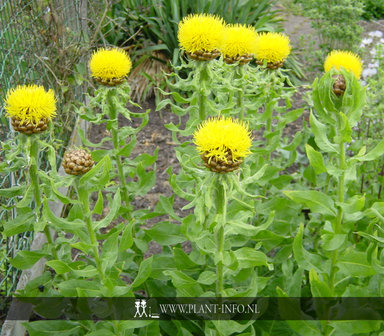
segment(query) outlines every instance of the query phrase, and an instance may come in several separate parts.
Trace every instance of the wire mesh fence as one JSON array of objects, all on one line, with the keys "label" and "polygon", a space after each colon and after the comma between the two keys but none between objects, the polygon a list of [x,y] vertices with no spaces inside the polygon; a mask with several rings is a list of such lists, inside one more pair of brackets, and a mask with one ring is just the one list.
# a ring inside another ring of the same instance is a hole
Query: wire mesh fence
[{"label": "wire mesh fence", "polygon": [[[60,159],[64,146],[72,130],[74,123],[74,116],[71,102],[75,100],[81,100],[83,96],[83,87],[79,85],[70,85],[80,81],[74,74],[74,69],[79,66],[83,51],[87,47],[86,22],[87,0],[0,0],[0,139],[0,143],[6,141],[17,141],[4,112],[4,100],[9,89],[24,84],[36,84],[43,85],[46,89],[51,88],[55,91],[59,113],[54,125],[45,136],[55,138],[55,145]],[[33,237],[29,231],[6,239],[0,237],[0,294],[7,296],[13,292],[18,280],[19,272],[10,265],[8,260],[13,257],[18,250],[28,249]],[[4,189],[21,183],[26,176],[23,171],[18,171],[7,173],[0,171],[0,189]],[[12,198],[4,198],[0,197],[0,223],[14,218],[16,214],[13,206],[18,199]],[[0,146],[0,162],[5,159]],[[13,162],[6,162],[11,167]],[[42,169],[48,169],[42,165]]]}]

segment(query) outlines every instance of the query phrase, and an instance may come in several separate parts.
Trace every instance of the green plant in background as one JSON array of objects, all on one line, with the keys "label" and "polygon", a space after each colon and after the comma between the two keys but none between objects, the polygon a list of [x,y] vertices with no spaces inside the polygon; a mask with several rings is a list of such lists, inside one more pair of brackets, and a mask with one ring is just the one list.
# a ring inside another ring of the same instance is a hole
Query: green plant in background
[{"label": "green plant in background", "polygon": [[[205,0],[197,1],[179,0],[175,1],[165,0],[147,0],[143,1],[135,0],[121,0],[114,4],[111,13],[111,18],[121,17],[125,17],[126,23],[128,27],[134,25],[142,27],[142,31],[145,38],[152,41],[155,46],[162,40],[161,46],[169,58],[177,59],[172,55],[178,55],[179,45],[177,37],[178,33],[178,25],[181,19],[192,13],[201,13],[214,14],[220,16],[228,23],[240,23],[254,26],[256,30],[271,30],[279,21],[274,10],[272,8],[272,1],[266,0],[256,2],[249,0],[231,0],[224,2],[216,0],[212,1]],[[129,36],[122,38],[119,42],[125,41]]]},{"label": "green plant in background", "polygon": [[[382,129],[384,105],[383,96],[383,79],[382,81],[384,59],[383,46],[378,44],[376,47],[376,55],[372,60],[373,64],[377,64],[377,73],[371,76],[366,79],[367,84],[367,103],[364,109],[362,117],[357,127],[354,129],[355,141],[348,149],[357,154],[359,148],[363,146],[372,146],[380,142],[383,137]],[[355,186],[361,193],[365,193],[369,204],[373,201],[382,199],[383,195],[383,175],[382,170],[383,164],[382,157],[377,160],[369,162],[359,168],[358,174],[360,177],[360,182]]]},{"label": "green plant in background", "polygon": [[381,19],[384,18],[384,0],[363,0],[364,10],[362,17],[367,20],[377,19]]},{"label": "green plant in background", "polygon": [[[135,79],[138,81],[138,91],[143,92],[143,88],[156,83],[159,87],[162,80],[156,72],[168,71],[166,65],[171,60],[173,65],[180,65],[178,34],[178,25],[181,19],[191,14],[205,13],[218,15],[228,23],[239,23],[253,26],[257,30],[269,31],[279,29],[281,20],[276,11],[272,9],[273,1],[265,0],[258,2],[247,0],[231,0],[226,2],[218,1],[193,1],[179,0],[175,1],[163,0],[122,0],[113,3],[107,15],[107,22],[103,30],[104,39],[113,45],[117,44],[125,48],[132,48],[134,67],[132,77],[142,73],[144,77]],[[296,76],[302,76],[297,62],[294,62]],[[147,63],[152,63],[154,67],[149,67]],[[147,89],[146,93],[152,91]]]},{"label": "green plant in background", "polygon": [[309,16],[313,27],[317,32],[320,43],[320,47],[319,52],[324,54],[319,55],[319,59],[323,59],[326,53],[334,49],[348,49],[352,48],[352,51],[356,51],[361,41],[361,36],[363,29],[359,23],[363,10],[364,5],[362,0],[336,0],[322,1],[310,0],[308,1],[300,1],[303,7],[305,14]]}]

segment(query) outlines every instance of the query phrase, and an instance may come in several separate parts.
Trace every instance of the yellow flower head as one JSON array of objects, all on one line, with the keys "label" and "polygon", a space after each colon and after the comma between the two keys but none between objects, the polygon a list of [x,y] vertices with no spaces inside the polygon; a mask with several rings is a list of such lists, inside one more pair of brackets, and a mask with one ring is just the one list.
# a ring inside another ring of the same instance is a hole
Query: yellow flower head
[{"label": "yellow flower head", "polygon": [[7,94],[5,101],[5,109],[7,113],[7,116],[12,117],[20,121],[20,124],[32,124],[37,125],[42,120],[49,120],[56,115],[56,102],[53,90],[45,91],[44,87],[35,85],[26,85],[22,86],[18,86],[14,89],[10,89]]},{"label": "yellow flower head", "polygon": [[101,48],[94,52],[89,62],[89,66],[92,76],[98,79],[107,81],[115,79],[121,79],[126,77],[131,69],[132,65],[129,55],[122,49],[115,48],[113,49],[107,49]]},{"label": "yellow flower head", "polygon": [[219,161],[227,163],[231,158],[233,162],[235,162],[251,153],[250,150],[252,140],[251,139],[251,133],[248,128],[248,125],[236,119],[220,116],[218,117],[210,118],[202,123],[194,133],[194,143],[196,144],[198,151],[210,160],[215,158],[215,161]]},{"label": "yellow flower head", "polygon": [[196,51],[203,51],[210,52],[216,50],[221,50],[225,28],[223,19],[217,16],[206,14],[194,14],[186,17],[181,21],[179,23],[178,28],[178,38],[181,48],[185,50],[189,53],[193,53]]},{"label": "yellow flower head", "polygon": [[269,33],[262,33],[258,34],[256,41],[255,54],[255,58],[261,61],[265,61],[273,63],[280,62],[284,62],[284,61],[290,53],[291,49],[289,37],[283,34],[279,33],[267,32]]},{"label": "yellow flower head", "polygon": [[253,27],[248,27],[245,25],[235,24],[233,25],[228,25],[225,29],[224,34],[224,41],[222,49],[222,53],[226,56],[230,57],[234,57],[249,54],[255,54],[256,39],[257,35]]},{"label": "yellow flower head", "polygon": [[346,70],[353,72],[353,73],[357,79],[361,79],[360,78],[362,71],[362,64],[361,60],[359,56],[349,51],[334,50],[329,53],[324,63],[324,69],[326,73],[334,67],[338,70],[342,67]]}]

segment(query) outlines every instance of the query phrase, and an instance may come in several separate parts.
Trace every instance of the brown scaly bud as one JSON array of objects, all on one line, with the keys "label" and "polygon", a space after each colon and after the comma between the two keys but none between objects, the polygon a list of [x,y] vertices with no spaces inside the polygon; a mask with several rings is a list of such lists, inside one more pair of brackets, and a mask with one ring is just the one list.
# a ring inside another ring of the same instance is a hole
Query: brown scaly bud
[{"label": "brown scaly bud", "polygon": [[332,77],[336,79],[333,85],[333,92],[338,96],[342,96],[344,93],[346,89],[346,82],[344,76],[340,74],[336,75],[335,75]]},{"label": "brown scaly bud", "polygon": [[116,78],[108,78],[94,77],[96,81],[97,82],[102,85],[111,87],[116,86],[121,84],[128,79],[127,78],[126,76],[122,76],[124,77]]},{"label": "brown scaly bud", "polygon": [[90,153],[83,149],[73,149],[66,152],[63,159],[62,165],[66,173],[72,175],[81,175],[87,173],[91,169],[94,164]]},{"label": "brown scaly bud", "polygon": [[[268,69],[275,70],[282,67],[284,63],[284,61],[280,61],[278,62],[267,62],[267,65],[266,65]],[[264,64],[265,63],[261,60],[256,60],[256,62],[258,65],[263,66]]]},{"label": "brown scaly bud", "polygon": [[201,155],[201,156],[204,162],[204,165],[213,172],[220,173],[225,173],[232,172],[238,169],[240,165],[243,161],[242,157],[236,161],[233,161],[232,154],[230,150],[228,150],[226,155],[227,161],[226,163],[224,160],[217,159],[216,157],[207,157],[208,153],[208,151]]},{"label": "brown scaly bud", "polygon": [[41,119],[40,120],[38,124],[31,123],[27,122],[21,123],[21,120],[16,118],[17,117],[12,117],[11,120],[11,124],[14,130],[19,132],[22,133],[29,135],[36,133],[40,133],[44,131],[48,128],[49,120],[45,118]]},{"label": "brown scaly bud", "polygon": [[233,64],[237,62],[239,62],[240,65],[243,65],[249,63],[253,58],[253,54],[245,54],[240,56],[238,55],[234,57],[224,56],[224,62],[228,64]]},{"label": "brown scaly bud", "polygon": [[209,52],[207,51],[198,51],[198,50],[192,53],[187,52],[188,56],[192,59],[200,61],[208,61],[216,58],[220,56],[220,51],[216,49],[213,50]]}]

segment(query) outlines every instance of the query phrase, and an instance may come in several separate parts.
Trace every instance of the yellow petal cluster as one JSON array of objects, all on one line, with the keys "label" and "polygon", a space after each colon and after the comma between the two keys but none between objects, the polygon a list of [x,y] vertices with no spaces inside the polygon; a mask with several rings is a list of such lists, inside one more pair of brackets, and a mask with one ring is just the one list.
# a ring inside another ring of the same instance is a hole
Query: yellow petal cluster
[{"label": "yellow petal cluster", "polygon": [[192,54],[197,51],[203,51],[210,52],[214,50],[221,50],[223,42],[224,32],[225,26],[222,18],[209,14],[192,14],[194,15],[189,15],[180,21],[178,27],[178,38],[181,48]]},{"label": "yellow petal cluster", "polygon": [[56,102],[53,90],[45,91],[44,86],[32,85],[25,85],[23,86],[18,86],[15,88],[8,91],[5,101],[5,109],[8,117],[14,117],[20,121],[20,124],[26,124],[30,123],[35,125],[39,124],[40,120],[48,119],[49,120],[56,115]]},{"label": "yellow petal cluster", "polygon": [[229,149],[232,155],[233,161],[237,161],[239,158],[243,158],[250,154],[250,149],[252,141],[251,134],[247,124],[238,120],[227,117],[220,116],[216,117],[210,118],[202,123],[194,133],[194,142],[196,145],[199,152],[209,158],[215,157],[218,160],[226,162]]},{"label": "yellow petal cluster", "polygon": [[249,54],[254,54],[255,50],[257,34],[253,27],[248,27],[245,25],[237,24],[232,25],[228,25],[225,29],[224,34],[224,40],[222,49],[222,53],[226,56],[230,57],[234,57]]},{"label": "yellow petal cluster", "polygon": [[329,53],[325,60],[324,65],[324,69],[326,73],[334,67],[338,70],[342,67],[346,70],[353,72],[353,73],[357,79],[361,79],[360,78],[362,71],[362,62],[359,56],[352,52],[348,51],[334,50]]},{"label": "yellow petal cluster", "polygon": [[256,41],[255,52],[255,58],[262,61],[266,60],[268,62],[283,62],[287,57],[290,53],[291,49],[289,37],[281,33],[267,32],[269,33],[262,33],[258,34]]},{"label": "yellow petal cluster", "polygon": [[91,73],[92,77],[103,79],[101,80],[119,79],[127,76],[131,69],[132,65],[129,55],[122,49],[115,48],[113,49],[109,49],[101,48],[94,52],[89,62],[89,66]]}]

